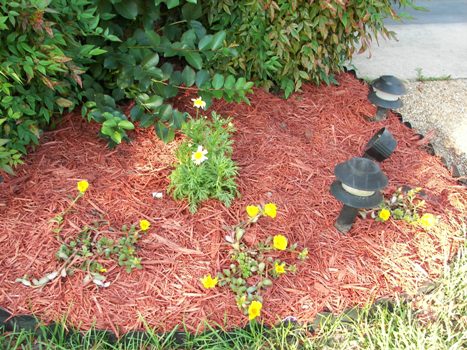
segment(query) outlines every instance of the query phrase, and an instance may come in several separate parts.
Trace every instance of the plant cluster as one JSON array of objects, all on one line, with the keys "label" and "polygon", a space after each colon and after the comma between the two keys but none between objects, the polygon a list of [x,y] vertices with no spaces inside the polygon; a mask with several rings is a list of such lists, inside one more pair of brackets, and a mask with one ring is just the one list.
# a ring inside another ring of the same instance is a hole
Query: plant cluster
[{"label": "plant cluster", "polygon": [[133,269],[142,269],[141,260],[137,255],[137,244],[141,234],[149,229],[150,223],[146,220],[140,220],[139,225],[139,230],[134,224],[129,227],[123,225],[121,231],[124,234],[117,239],[101,236],[100,230],[100,224],[107,222],[99,221],[90,226],[86,226],[80,231],[76,237],[64,242],[60,235],[63,227],[64,217],[81,197],[82,198],[89,185],[87,181],[84,180],[77,183],[78,194],[66,209],[52,220],[58,226],[53,230],[57,235],[57,239],[62,243],[56,254],[56,258],[61,264],[57,270],[53,271],[38,279],[29,280],[27,276],[17,279],[16,281],[30,287],[41,287],[61,277],[62,278],[73,275],[77,268],[86,272],[83,283],[85,285],[91,282],[100,287],[107,288],[111,283],[107,281],[107,268],[103,266],[118,263],[118,265],[124,267],[127,273],[131,273]]},{"label": "plant cluster", "polygon": [[[248,102],[246,95],[252,91],[253,83],[246,80],[254,79],[267,88],[277,85],[288,96],[306,80],[330,83],[335,81],[332,74],[342,70],[344,61],[350,57],[361,42],[363,51],[378,33],[390,38],[393,34],[385,28],[383,19],[388,16],[399,19],[388,0],[342,1],[306,1],[302,0],[246,1],[218,0],[214,1],[190,0],[0,0],[0,43],[3,49],[0,55],[0,89],[3,95],[0,101],[0,168],[10,174],[31,145],[38,144],[42,130],[57,123],[52,117],[81,104],[83,117],[101,124],[100,134],[112,147],[129,138],[129,133],[138,123],[142,128],[154,127],[157,135],[166,142],[170,141],[187,118],[187,114],[174,108],[170,100],[181,91],[196,90],[208,106],[214,98]],[[397,0],[397,4],[414,7],[412,0]],[[120,107],[134,101],[127,116]]]},{"label": "plant cluster", "polygon": [[[168,100],[177,95],[180,89],[196,89],[208,104],[214,98],[224,98],[230,101],[247,101],[246,96],[251,90],[253,83],[229,74],[218,73],[211,68],[218,59],[227,59],[235,53],[224,45],[226,31],[210,31],[199,21],[202,11],[196,0],[156,0],[152,1],[130,0],[0,0],[0,42],[3,49],[0,55],[0,89],[3,95],[0,101],[0,169],[13,174],[13,167],[21,162],[21,155],[26,154],[28,145],[37,144],[43,129],[54,123],[53,115],[72,109],[82,103],[82,116],[102,124],[101,135],[113,146],[128,138],[127,132],[137,123],[143,127],[154,127],[158,136],[165,141],[172,140],[175,132],[185,120],[186,114],[174,108]],[[130,100],[135,102],[127,117],[120,106]]]},{"label": "plant cluster", "polygon": [[86,64],[105,51],[92,44],[82,45],[79,37],[95,35],[97,30],[96,9],[86,0],[0,0],[0,44],[2,48],[0,52],[0,89],[2,96],[0,100],[0,169],[12,175],[14,166],[21,163],[21,156],[27,153],[27,146],[33,144],[37,146],[42,129],[51,123],[53,114],[74,108],[81,101],[82,76],[86,69]]},{"label": "plant cluster", "polygon": [[[176,155],[178,162],[169,177],[170,181],[168,192],[172,194],[174,199],[188,199],[189,208],[192,213],[196,212],[200,203],[210,198],[216,199],[229,206],[238,193],[236,184],[237,168],[235,162],[231,159],[233,150],[231,136],[236,131],[230,118],[223,118],[213,111],[210,119],[203,117],[194,119],[190,118],[182,127],[181,131],[186,136],[186,140],[177,148]],[[200,98],[194,100],[194,105],[202,109],[204,101]]]},{"label": "plant cluster", "polygon": [[[270,1],[252,0],[235,1],[231,0],[208,1],[210,6],[205,8],[211,29],[226,29],[228,45],[239,52],[232,60],[221,62],[217,69],[244,76],[248,79],[257,81],[266,88],[276,86],[284,91],[286,97],[301,87],[303,81],[324,82],[328,84],[335,82],[332,74],[342,71],[345,63],[350,60],[355,51],[359,46],[362,53],[379,34],[387,38],[395,37],[385,26],[384,19],[389,17],[398,21],[405,13],[395,13],[393,1],[381,0],[342,1],[274,0]],[[397,5],[417,8],[411,0],[397,0]]]},{"label": "plant cluster", "polygon": [[437,223],[437,219],[432,213],[422,213],[422,211],[426,205],[425,201],[419,195],[422,189],[420,187],[411,189],[405,192],[402,188],[398,188],[393,194],[390,199],[386,199],[381,205],[381,209],[379,209],[377,213],[372,212],[372,216],[375,220],[383,222],[387,221],[391,217],[395,220],[402,220],[410,224],[416,224],[427,230],[433,228]]},{"label": "plant cluster", "polygon": [[299,251],[296,243],[290,245],[285,235],[277,234],[254,246],[250,247],[242,240],[247,228],[258,221],[260,217],[276,218],[277,209],[275,203],[268,203],[263,206],[251,205],[246,208],[248,219],[228,229],[229,233],[225,238],[230,247],[230,256],[231,264],[214,278],[209,274],[200,279],[203,286],[208,289],[218,286],[228,286],[235,295],[237,306],[244,314],[248,316],[250,321],[260,316],[263,303],[262,291],[272,286],[274,280],[287,273],[296,273],[296,265],[287,262],[293,259],[306,260],[308,253],[307,247]]}]

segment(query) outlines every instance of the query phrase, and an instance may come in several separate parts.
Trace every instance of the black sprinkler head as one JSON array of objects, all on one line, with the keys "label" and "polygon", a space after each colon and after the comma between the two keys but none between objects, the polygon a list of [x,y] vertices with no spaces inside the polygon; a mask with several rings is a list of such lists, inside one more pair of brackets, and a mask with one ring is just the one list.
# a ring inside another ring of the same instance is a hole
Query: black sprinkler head
[{"label": "black sprinkler head", "polygon": [[366,145],[364,151],[364,157],[367,158],[372,159],[376,161],[381,162],[390,157],[396,148],[397,142],[393,136],[387,128],[382,128],[374,135]]}]

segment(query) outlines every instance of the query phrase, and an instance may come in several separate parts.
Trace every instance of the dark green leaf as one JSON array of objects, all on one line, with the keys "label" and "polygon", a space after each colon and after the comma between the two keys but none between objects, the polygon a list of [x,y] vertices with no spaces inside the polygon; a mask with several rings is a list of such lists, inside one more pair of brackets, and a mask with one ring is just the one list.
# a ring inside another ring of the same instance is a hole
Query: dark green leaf
[{"label": "dark green leaf", "polygon": [[150,109],[154,109],[158,107],[162,104],[164,99],[160,96],[156,95],[154,95],[152,96],[146,100],[142,101],[142,105],[146,108]]},{"label": "dark green leaf", "polygon": [[227,89],[233,89],[235,85],[235,81],[236,81],[234,76],[233,75],[229,75],[225,81],[224,86]]},{"label": "dark green leaf", "polygon": [[156,133],[161,140],[167,143],[168,142],[172,141],[175,135],[174,130],[168,128],[161,122],[157,122],[156,126],[155,124],[155,129]]},{"label": "dark green leaf", "polygon": [[189,66],[187,64],[184,69],[182,73],[183,83],[184,81],[185,86],[189,87],[193,85],[195,81],[196,75],[195,71]]},{"label": "dark green leaf", "polygon": [[219,73],[215,74],[212,81],[212,85],[214,89],[220,89],[223,87],[224,83],[224,76],[221,74],[217,74]]},{"label": "dark green leaf", "polygon": [[[196,20],[191,20],[189,23],[190,27],[196,32],[196,35],[198,38],[199,39],[203,38],[206,34],[206,29],[201,22],[200,22]],[[199,15],[199,18],[202,14],[202,10],[201,6],[197,6],[198,11],[196,9],[192,15],[194,17]]]},{"label": "dark green leaf", "polygon": [[164,122],[169,121],[172,115],[173,109],[173,107],[169,104],[165,104],[161,106],[160,107],[158,110],[158,116],[160,120]]},{"label": "dark green leaf", "polygon": [[155,118],[153,114],[149,114],[144,114],[143,115],[140,120],[140,126],[144,128],[146,128],[152,126],[154,123]]},{"label": "dark green leaf", "polygon": [[202,51],[208,48],[209,48],[210,45],[213,38],[213,35],[209,35],[211,34],[205,36],[199,41],[198,46],[199,50]]},{"label": "dark green leaf", "polygon": [[235,85],[235,89],[238,90],[243,90],[244,88],[245,83],[246,85],[246,79],[244,77],[240,77],[237,81]]},{"label": "dark green leaf", "polygon": [[182,74],[180,71],[174,71],[171,75],[170,80],[170,84],[177,85],[177,86],[182,84],[183,83],[183,79]]},{"label": "dark green leaf", "polygon": [[157,65],[159,61],[159,57],[158,53],[151,53],[144,58],[141,64],[142,64],[143,67],[153,67]]},{"label": "dark green leaf", "polygon": [[204,83],[205,83],[209,80],[210,76],[208,71],[206,70],[201,70],[197,72],[195,81],[198,88],[202,87]]},{"label": "dark green leaf", "polygon": [[195,31],[193,29],[187,30],[189,31],[184,32],[180,40],[183,45],[184,43],[184,46],[192,49],[195,47],[194,44],[196,37]]},{"label": "dark green leaf", "polygon": [[194,51],[189,51],[185,53],[185,58],[190,65],[194,68],[198,70],[202,69],[202,58],[200,54],[198,52]]},{"label": "dark green leaf", "polygon": [[172,126],[176,129],[180,129],[183,123],[186,119],[186,114],[181,112],[177,110],[174,110],[173,113],[173,119]]},{"label": "dark green leaf", "polygon": [[165,80],[169,79],[173,71],[173,66],[171,63],[167,62],[161,66],[161,69],[163,73],[163,78],[161,79]]},{"label": "dark green leaf", "polygon": [[113,4],[115,8],[118,14],[119,14],[123,17],[131,20],[135,19],[138,14],[138,6],[136,1],[130,0],[124,0],[121,2]]},{"label": "dark green leaf", "polygon": [[170,9],[171,9],[178,6],[179,4],[179,0],[168,0],[166,1],[167,5],[167,8]]},{"label": "dark green leaf", "polygon": [[131,109],[130,114],[130,116],[133,121],[139,121],[142,116],[144,112],[144,110],[141,106],[137,105],[136,105]]},{"label": "dark green leaf", "polygon": [[213,37],[210,47],[212,50],[216,50],[222,46],[224,41],[226,37],[226,32],[222,30],[222,31],[217,32]]}]

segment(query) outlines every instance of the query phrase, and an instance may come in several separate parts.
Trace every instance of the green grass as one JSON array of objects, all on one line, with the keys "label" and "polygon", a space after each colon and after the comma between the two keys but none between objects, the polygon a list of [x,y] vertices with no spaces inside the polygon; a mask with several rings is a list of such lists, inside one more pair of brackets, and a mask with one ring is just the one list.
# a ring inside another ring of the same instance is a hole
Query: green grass
[{"label": "green grass", "polygon": [[422,82],[433,81],[441,81],[452,80],[451,75],[446,75],[440,76],[434,77],[436,76],[427,76],[423,75],[422,70],[422,68],[416,68],[416,69],[417,74],[416,81]]},{"label": "green grass", "polygon": [[[150,335],[146,341],[120,341],[113,345],[108,342],[105,335],[95,331],[82,335],[75,333],[67,337],[66,332],[61,326],[49,333],[48,340],[39,334],[44,331],[38,330],[39,335],[26,332],[11,332],[0,335],[0,349],[121,349],[207,349],[211,350],[230,349],[234,350],[263,349],[381,349],[428,349],[441,350],[467,349],[467,245],[463,245],[451,264],[446,264],[444,275],[429,294],[423,294],[408,302],[397,300],[362,309],[354,309],[337,317],[329,315],[318,320],[315,324],[316,331],[312,333],[304,327],[283,326],[272,328],[266,328],[258,324],[254,325],[248,329],[239,329],[228,333],[212,328],[208,331],[197,335],[192,335],[174,331],[163,336],[157,335],[149,330]],[[184,337],[184,347],[180,346],[179,337]],[[464,237],[467,229],[463,226]]]}]

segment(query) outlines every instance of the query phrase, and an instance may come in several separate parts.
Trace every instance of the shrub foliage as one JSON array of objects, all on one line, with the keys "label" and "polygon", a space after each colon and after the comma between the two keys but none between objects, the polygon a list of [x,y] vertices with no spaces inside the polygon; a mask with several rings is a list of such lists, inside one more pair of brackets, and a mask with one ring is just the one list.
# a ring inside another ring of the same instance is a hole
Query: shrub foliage
[{"label": "shrub foliage", "polygon": [[[127,138],[127,131],[133,129],[136,121],[143,127],[155,127],[157,135],[165,141],[171,140],[186,118],[186,114],[175,109],[168,100],[177,95],[180,89],[199,89],[199,94],[209,104],[213,98],[224,98],[230,101],[247,101],[246,96],[252,85],[243,78],[216,73],[211,69],[214,61],[231,56],[235,51],[224,47],[225,31],[209,32],[198,19],[202,13],[195,0],[20,0],[16,1],[0,0],[0,39],[3,50],[0,54],[0,87],[2,94],[0,105],[0,168],[12,174],[12,167],[20,162],[21,154],[26,154],[28,144],[37,144],[42,129],[51,122],[51,116],[82,103],[82,115],[102,124],[101,134],[114,146]],[[136,101],[127,117],[119,107],[128,100]]]},{"label": "shrub foliage", "polygon": [[0,56],[0,168],[12,174],[12,166],[21,162],[20,157],[26,153],[28,144],[38,144],[41,130],[50,123],[52,115],[56,112],[62,113],[65,109],[75,107],[80,99],[82,82],[81,77],[85,70],[85,64],[103,51],[93,45],[82,46],[78,39],[79,37],[94,34],[97,27],[95,16],[96,9],[89,6],[88,1],[53,0],[54,7],[49,6],[50,1],[42,0],[24,0],[18,1],[0,0],[0,41],[1,45]]},{"label": "shrub foliage", "polygon": [[268,88],[275,85],[284,90],[286,96],[299,89],[304,81],[310,80],[316,83],[334,83],[333,74],[342,70],[345,62],[351,58],[356,48],[361,44],[362,51],[367,49],[372,39],[376,38],[377,34],[390,38],[395,34],[386,29],[383,21],[387,16],[398,20],[401,16],[393,10],[394,3],[404,6],[415,7],[412,0],[326,0],[321,1],[299,0],[274,0],[270,1],[258,0],[215,0],[206,2],[207,19],[212,29],[225,28],[230,46],[238,49],[238,56],[229,62],[224,62],[220,69],[227,69],[230,73],[243,75],[248,79],[256,80]]},{"label": "shrub foliage", "polygon": [[[360,40],[364,50],[376,34],[393,35],[384,28],[383,18],[389,16],[398,17],[392,8],[393,0],[331,0],[321,1],[287,0],[213,0],[0,0],[0,141],[0,169],[11,173],[31,145],[37,144],[43,129],[53,121],[52,116],[82,105],[82,116],[102,124],[101,135],[113,146],[128,138],[128,132],[138,124],[142,127],[154,127],[157,135],[165,141],[170,141],[186,119],[186,113],[175,109],[170,100],[182,91],[194,88],[209,106],[213,98],[223,98],[229,101],[246,101],[252,86],[247,80],[255,79],[268,88],[275,85],[284,90],[287,96],[299,88],[304,80],[333,83],[333,73],[341,70],[344,61],[350,58]],[[134,101],[130,112],[125,114],[120,107]],[[413,0],[399,0],[394,2],[414,7]]]}]

